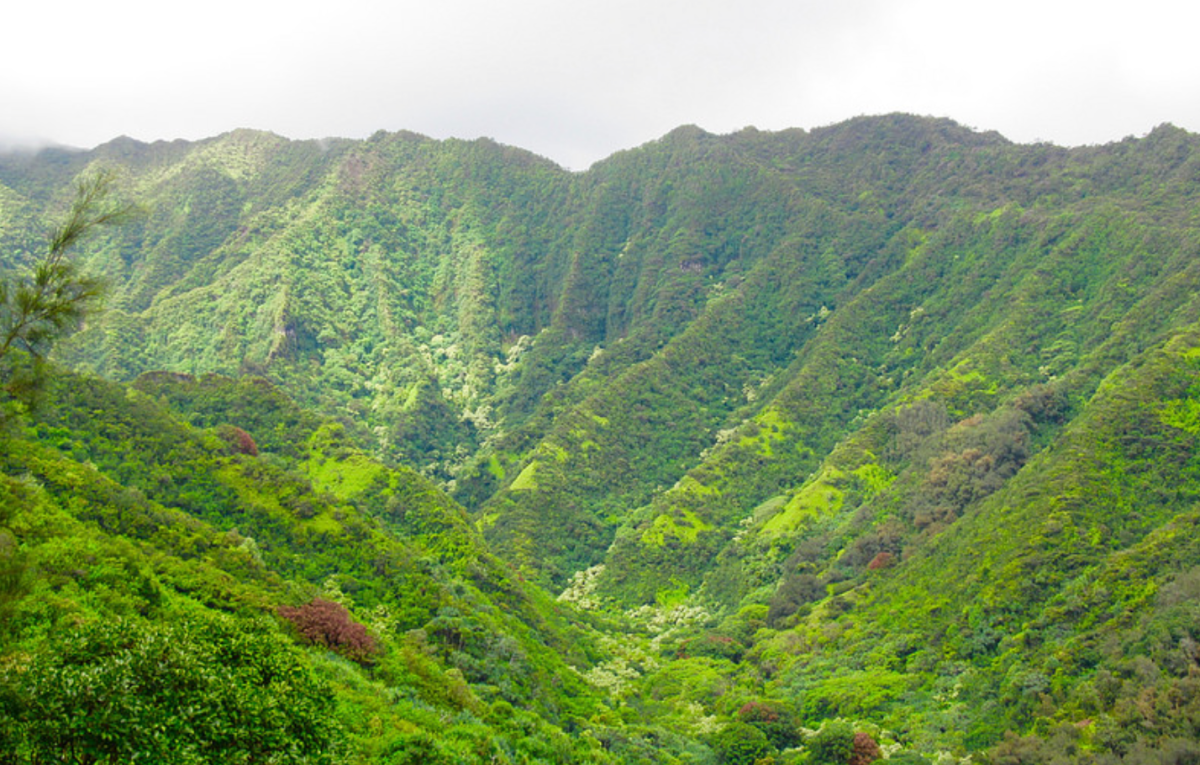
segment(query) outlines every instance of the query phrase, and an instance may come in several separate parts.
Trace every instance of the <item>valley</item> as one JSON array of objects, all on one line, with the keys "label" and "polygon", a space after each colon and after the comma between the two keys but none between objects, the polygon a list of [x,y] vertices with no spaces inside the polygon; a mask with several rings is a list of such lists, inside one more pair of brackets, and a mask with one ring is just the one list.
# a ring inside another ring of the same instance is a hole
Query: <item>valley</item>
[{"label": "valley", "polygon": [[[861,763],[1184,763],[1200,753],[1200,255],[1200,137],[1167,125],[1114,144],[1076,148],[1017,144],[943,120],[891,114],[815,129],[714,135],[689,126],[573,173],[513,146],[381,132],[366,140],[294,141],[246,130],[196,142],[113,141],[92,150],[0,155],[0,275],[13,279],[42,255],[45,225],[66,207],[76,178],[107,169],[141,214],[95,233],[72,252],[76,263],[106,284],[103,305],[55,345],[37,405],[25,405],[6,376],[0,480],[0,760],[39,762],[70,744],[78,762],[121,761],[134,747],[151,761],[210,762],[222,750],[255,762]],[[150,734],[163,698],[226,711],[226,721],[180,710]],[[232,669],[221,677],[162,648],[174,641]],[[122,672],[139,660],[163,672],[143,683]]]}]

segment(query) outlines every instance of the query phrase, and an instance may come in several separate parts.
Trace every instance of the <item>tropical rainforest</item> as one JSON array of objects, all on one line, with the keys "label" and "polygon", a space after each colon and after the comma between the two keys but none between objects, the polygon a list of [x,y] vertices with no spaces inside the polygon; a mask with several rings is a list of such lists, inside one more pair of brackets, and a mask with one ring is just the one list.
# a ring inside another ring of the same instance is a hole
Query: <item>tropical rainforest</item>
[{"label": "tropical rainforest", "polygon": [[[714,135],[690,126],[574,173],[513,146],[381,132],[365,140],[296,141],[245,129],[197,142],[112,141],[88,152],[54,148],[0,156],[0,487],[0,763],[666,763],[1112,765],[1200,763],[1200,136],[1163,124],[1143,137],[1081,148],[1019,144],[945,120],[893,114],[811,129]],[[99,177],[117,212],[88,207]],[[75,237],[45,236],[90,211]]]}]

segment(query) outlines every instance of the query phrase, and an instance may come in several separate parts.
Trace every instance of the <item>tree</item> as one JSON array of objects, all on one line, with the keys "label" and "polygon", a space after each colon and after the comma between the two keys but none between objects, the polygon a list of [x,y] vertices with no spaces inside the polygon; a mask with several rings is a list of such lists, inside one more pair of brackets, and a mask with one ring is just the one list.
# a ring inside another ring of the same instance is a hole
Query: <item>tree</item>
[{"label": "tree", "polygon": [[717,760],[722,765],[751,765],[773,753],[774,749],[766,735],[756,727],[744,722],[733,722],[720,731],[714,738],[713,747],[717,754]]},{"label": "tree", "polygon": [[[0,641],[9,627],[9,618],[11,607],[25,592],[25,574],[27,566],[26,555],[20,548],[17,539],[4,525],[7,519],[4,512],[0,509]],[[0,483],[0,504],[6,503],[11,496]]]},{"label": "tree", "polygon": [[775,747],[781,750],[798,746],[803,742],[795,714],[791,709],[779,703],[753,701],[744,705],[738,712],[738,719],[757,728],[763,732]]},{"label": "tree", "polygon": [[99,279],[82,274],[68,255],[72,248],[97,228],[123,222],[134,214],[135,207],[111,199],[116,176],[111,171],[102,170],[80,178],[76,186],[74,199],[64,222],[52,231],[46,256],[34,266],[30,274],[0,278],[0,386],[6,405],[13,402],[29,406],[44,375],[44,360],[55,342],[76,330],[89,310],[93,308],[103,292],[103,284]]},{"label": "tree", "polygon": [[848,761],[850,765],[869,765],[882,757],[881,751],[876,741],[867,732],[859,731],[854,734],[852,751]]},{"label": "tree", "polygon": [[807,747],[810,754],[810,762],[814,765],[846,765],[855,751],[855,731],[850,723],[840,720],[833,720],[826,722],[808,742]]},{"label": "tree", "polygon": [[293,624],[305,640],[313,644],[321,645],[360,663],[367,663],[377,650],[377,644],[364,625],[354,621],[345,607],[336,602],[322,598],[314,598],[310,603],[297,607],[279,607],[278,613]]},{"label": "tree", "polygon": [[20,654],[0,666],[0,762],[95,763],[134,762],[209,763],[330,763],[339,735],[332,692],[327,684],[313,676],[299,652],[269,624],[213,615],[176,619],[158,624],[125,619],[91,624],[57,634],[31,654]]}]

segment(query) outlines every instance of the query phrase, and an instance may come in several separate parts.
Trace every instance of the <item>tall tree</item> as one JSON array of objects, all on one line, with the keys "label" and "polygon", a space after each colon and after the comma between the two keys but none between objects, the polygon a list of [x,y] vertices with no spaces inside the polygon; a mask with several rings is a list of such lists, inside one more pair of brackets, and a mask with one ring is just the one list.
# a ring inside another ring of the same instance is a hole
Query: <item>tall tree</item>
[{"label": "tall tree", "polygon": [[4,398],[0,422],[12,415],[14,406],[18,409],[29,406],[44,374],[44,360],[54,343],[77,329],[88,311],[93,308],[103,293],[103,281],[81,273],[77,265],[69,256],[70,250],[97,228],[123,222],[135,212],[135,206],[114,199],[115,174],[109,170],[100,170],[84,176],[77,182],[73,201],[65,220],[51,232],[47,254],[28,273],[0,279],[0,389]]}]

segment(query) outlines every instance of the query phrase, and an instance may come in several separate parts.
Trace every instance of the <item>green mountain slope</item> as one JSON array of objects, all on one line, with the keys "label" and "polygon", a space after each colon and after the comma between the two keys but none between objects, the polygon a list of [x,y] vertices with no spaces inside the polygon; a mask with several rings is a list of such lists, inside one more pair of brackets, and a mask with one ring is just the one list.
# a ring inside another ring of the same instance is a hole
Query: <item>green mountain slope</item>
[{"label": "green mountain slope", "polygon": [[[111,281],[108,309],[58,352],[61,363],[135,384],[125,396],[159,403],[236,445],[244,430],[268,456],[182,478],[165,462],[136,463],[71,434],[94,426],[47,413],[45,424],[119,484],[215,527],[253,536],[271,570],[290,582],[321,586],[331,574],[359,608],[399,608],[395,588],[468,588],[469,609],[448,594],[403,605],[406,630],[454,620],[515,639],[533,663],[493,669],[485,656],[439,649],[489,703],[531,697],[547,724],[565,725],[559,683],[575,677],[580,702],[650,719],[727,760],[738,726],[788,718],[787,730],[845,717],[876,737],[925,754],[990,750],[999,761],[1038,761],[1056,746],[1078,761],[1121,762],[1180,753],[1194,730],[1194,553],[1195,328],[1200,319],[1200,138],[1169,126],[1105,147],[1021,146],[944,121],[890,114],[814,130],[716,136],[688,127],[575,174],[508,146],[381,133],[366,141],[294,142],[245,130],[190,145],[116,141],[93,152],[0,158],[0,243],[11,266],[36,253],[36,220],[75,174],[94,164],[116,165],[147,216],[96,241],[83,260]],[[256,481],[288,486],[302,476],[292,498],[263,497]],[[802,744],[775,731],[772,747]],[[363,527],[336,515],[353,507]],[[576,634],[563,612],[589,624]],[[312,554],[328,545],[338,565]],[[553,606],[546,590],[577,606]]]},{"label": "green mountain slope", "polygon": [[[29,428],[4,434],[2,537],[4,648],[0,655],[1,750],[21,761],[37,761],[68,746],[97,757],[149,756],[189,762],[211,762],[215,751],[243,752],[252,761],[354,761],[537,762],[614,761],[594,744],[598,735],[636,741],[645,734],[616,720],[590,720],[608,708],[578,671],[606,657],[593,629],[574,625],[564,610],[487,552],[459,506],[426,479],[408,470],[375,463],[347,442],[340,426],[303,412],[265,381],[157,374],[128,387],[65,374],[57,376]],[[295,675],[286,683],[257,693],[255,676],[210,677],[209,661]],[[214,705],[229,717],[210,722],[187,711],[192,704]],[[186,707],[157,728],[166,693]],[[113,723],[129,727],[128,742],[112,742]],[[81,706],[96,710],[94,718],[76,716]],[[259,441],[232,421],[254,428]],[[146,661],[135,677],[122,674]],[[86,694],[70,684],[92,683]]]}]

